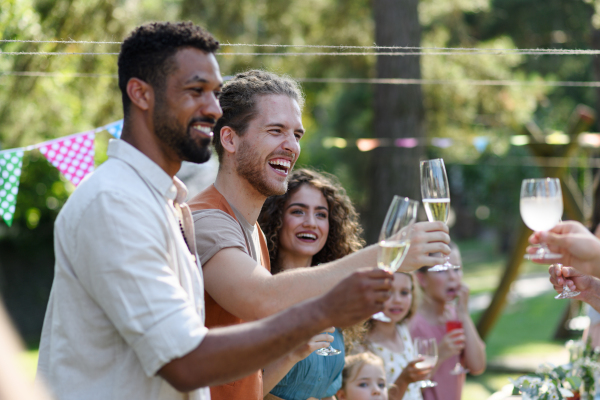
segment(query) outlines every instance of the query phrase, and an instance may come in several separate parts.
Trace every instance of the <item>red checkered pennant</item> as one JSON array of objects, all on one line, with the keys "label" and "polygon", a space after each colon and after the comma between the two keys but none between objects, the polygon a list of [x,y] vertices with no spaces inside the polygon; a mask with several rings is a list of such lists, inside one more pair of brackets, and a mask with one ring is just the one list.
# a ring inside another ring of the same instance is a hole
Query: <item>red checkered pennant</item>
[{"label": "red checkered pennant", "polygon": [[47,158],[50,163],[54,166],[70,181],[77,186],[85,176],[93,172],[94,168],[94,145],[95,131],[90,131],[49,142],[39,147],[40,152]]}]

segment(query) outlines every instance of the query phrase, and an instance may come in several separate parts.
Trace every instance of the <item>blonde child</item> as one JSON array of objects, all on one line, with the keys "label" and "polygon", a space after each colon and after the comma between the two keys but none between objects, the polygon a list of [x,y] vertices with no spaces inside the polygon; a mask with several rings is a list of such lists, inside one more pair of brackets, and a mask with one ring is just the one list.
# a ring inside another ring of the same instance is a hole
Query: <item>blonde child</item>
[{"label": "blonde child", "polygon": [[486,358],[485,351],[485,345],[479,336],[469,314],[468,308],[469,288],[461,281],[462,275],[462,262],[459,249],[455,244],[451,243],[450,263],[456,267],[445,271],[434,272],[424,268],[419,269],[416,275],[423,294],[416,313],[410,324],[410,331],[413,337],[437,338],[439,359],[431,379],[437,383],[436,387],[423,389],[423,400],[460,400],[465,377],[465,373],[461,371],[461,365],[473,375],[481,374],[485,369]]},{"label": "blonde child", "polygon": [[342,374],[342,388],[337,392],[336,396],[338,400],[388,400],[384,367],[383,362],[380,358],[369,352],[365,352],[349,356],[345,358],[345,365]]},{"label": "blonde child", "polygon": [[408,322],[414,313],[416,308],[415,282],[412,274],[396,272],[394,275],[392,296],[384,303],[384,313],[391,321],[387,322],[371,319],[366,323],[367,330],[362,347],[380,357],[384,362],[390,400],[422,400],[420,385],[416,382],[426,379],[432,368],[419,369],[414,365],[422,359],[417,359],[408,326]]}]

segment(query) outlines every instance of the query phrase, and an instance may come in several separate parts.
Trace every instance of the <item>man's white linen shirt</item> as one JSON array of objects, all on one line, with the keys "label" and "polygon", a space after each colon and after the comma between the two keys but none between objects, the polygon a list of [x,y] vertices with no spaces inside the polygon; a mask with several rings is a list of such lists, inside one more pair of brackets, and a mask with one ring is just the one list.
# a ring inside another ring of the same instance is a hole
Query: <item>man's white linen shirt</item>
[{"label": "man's white linen shirt", "polygon": [[108,151],[109,159],[78,187],[62,209],[55,223],[55,276],[43,328],[39,355],[38,373],[59,400],[124,399],[168,400],[175,399],[210,400],[208,387],[188,393],[179,393],[156,373],[169,361],[187,354],[200,344],[208,330],[204,325],[204,287],[194,245],[190,254],[182,235],[173,203],[185,199],[185,185],[165,173],[160,167],[132,146],[121,140],[110,140]]}]

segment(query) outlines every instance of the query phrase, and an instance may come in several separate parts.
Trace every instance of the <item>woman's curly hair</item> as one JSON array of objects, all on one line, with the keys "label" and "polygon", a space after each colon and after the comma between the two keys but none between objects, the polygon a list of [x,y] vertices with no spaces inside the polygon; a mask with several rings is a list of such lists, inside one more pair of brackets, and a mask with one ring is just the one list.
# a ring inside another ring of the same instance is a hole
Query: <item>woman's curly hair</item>
[{"label": "woman's curly hair", "polygon": [[[258,219],[259,224],[266,237],[271,263],[271,272],[275,274],[283,270],[278,264],[279,234],[283,224],[284,205],[292,195],[297,192],[302,185],[307,184],[321,191],[327,202],[329,210],[329,232],[325,245],[312,259],[312,266],[336,260],[361,249],[365,243],[361,236],[362,228],[358,221],[358,215],[350,199],[336,177],[330,174],[319,172],[304,168],[293,171],[288,182],[288,189],[285,194],[268,198],[265,202]],[[360,324],[343,329],[344,340],[346,344],[346,352],[351,351],[347,344],[357,341],[363,335],[364,327]]]},{"label": "woman's curly hair", "polygon": [[279,245],[279,233],[283,223],[284,205],[288,200],[302,185],[307,184],[321,191],[327,202],[329,210],[329,233],[325,245],[312,259],[312,266],[336,260],[356,251],[362,248],[365,243],[361,237],[362,229],[358,221],[358,216],[351,201],[335,176],[325,173],[320,173],[310,169],[303,168],[293,171],[289,179],[287,192],[282,195],[269,197],[265,202],[258,219],[259,224],[266,237],[271,263],[271,270],[273,274],[281,272],[282,268],[278,265]]}]

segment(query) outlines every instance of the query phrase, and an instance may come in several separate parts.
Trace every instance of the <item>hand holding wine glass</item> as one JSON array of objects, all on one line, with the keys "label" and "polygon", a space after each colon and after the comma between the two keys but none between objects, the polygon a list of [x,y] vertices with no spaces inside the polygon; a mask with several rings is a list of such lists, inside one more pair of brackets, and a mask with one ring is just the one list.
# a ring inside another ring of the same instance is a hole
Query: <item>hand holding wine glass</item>
[{"label": "hand holding wine glass", "polygon": [[[560,182],[558,178],[544,178],[542,179],[525,179],[522,183],[520,199],[520,213],[525,224],[531,229],[537,232],[544,231],[548,231],[556,226],[559,222],[562,216],[563,210],[563,203]],[[546,260],[563,258],[561,254],[552,253],[543,242],[535,253],[529,253],[525,255],[525,259],[536,260]]]},{"label": "hand holding wine glass", "polygon": [[[429,222],[438,221],[446,223],[448,219],[450,208],[450,197],[448,180],[443,159],[434,159],[420,162],[422,200]],[[447,256],[445,263],[434,266],[428,271],[442,271],[447,270],[453,267]]]},{"label": "hand holding wine glass", "polygon": [[[463,328],[462,322],[459,320],[447,320],[446,323],[446,333],[450,333],[454,331],[462,330]],[[469,372],[469,370],[464,368],[459,360],[454,367],[450,372],[451,375],[456,375],[465,374]]]},{"label": "hand holding wine glass", "polygon": [[[410,246],[411,229],[416,220],[419,202],[405,198],[394,196],[387,213],[380,233],[378,253],[378,267],[391,272],[397,271],[404,259]],[[384,322],[392,321],[382,312],[378,312],[371,317],[375,319]]]}]

